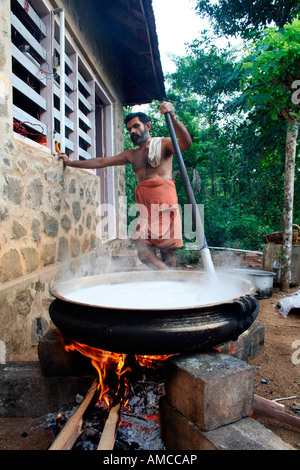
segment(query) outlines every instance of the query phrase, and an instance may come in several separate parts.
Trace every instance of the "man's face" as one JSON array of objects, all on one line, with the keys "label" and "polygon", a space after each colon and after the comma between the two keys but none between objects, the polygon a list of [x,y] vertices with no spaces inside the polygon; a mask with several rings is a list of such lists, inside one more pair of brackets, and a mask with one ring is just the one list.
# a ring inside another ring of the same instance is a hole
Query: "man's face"
[{"label": "man's face", "polygon": [[138,117],[135,117],[127,123],[127,129],[130,135],[131,140],[135,146],[140,146],[147,141],[150,136],[149,129],[150,131],[150,123],[143,124],[139,119]]}]

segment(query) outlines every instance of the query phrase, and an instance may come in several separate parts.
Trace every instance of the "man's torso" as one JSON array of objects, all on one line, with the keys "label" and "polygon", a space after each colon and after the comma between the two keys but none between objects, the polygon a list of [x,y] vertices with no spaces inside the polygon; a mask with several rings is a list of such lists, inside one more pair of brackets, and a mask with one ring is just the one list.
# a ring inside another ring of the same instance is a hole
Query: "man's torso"
[{"label": "man's torso", "polygon": [[172,179],[172,155],[168,155],[166,151],[164,139],[162,142],[161,158],[161,162],[159,166],[154,168],[149,164],[148,159],[149,150],[144,150],[139,148],[130,151],[129,159],[133,169],[137,176],[138,182],[139,183],[148,179],[158,177],[166,179]]}]

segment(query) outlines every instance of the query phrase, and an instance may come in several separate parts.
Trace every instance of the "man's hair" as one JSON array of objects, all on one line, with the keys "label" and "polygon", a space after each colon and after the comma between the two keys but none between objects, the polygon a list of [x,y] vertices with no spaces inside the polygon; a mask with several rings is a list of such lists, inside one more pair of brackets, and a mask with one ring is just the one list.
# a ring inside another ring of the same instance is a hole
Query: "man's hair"
[{"label": "man's hair", "polygon": [[138,117],[140,121],[144,124],[145,124],[148,122],[150,122],[150,119],[145,113],[141,112],[134,112],[127,115],[124,121],[125,125],[131,120],[137,117]]}]

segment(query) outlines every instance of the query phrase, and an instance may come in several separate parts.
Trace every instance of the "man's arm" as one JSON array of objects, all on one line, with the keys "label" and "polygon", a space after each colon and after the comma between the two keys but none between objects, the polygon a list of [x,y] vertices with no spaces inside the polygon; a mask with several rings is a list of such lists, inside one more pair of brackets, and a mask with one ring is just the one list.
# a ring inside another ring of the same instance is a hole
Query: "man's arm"
[{"label": "man's arm", "polygon": [[74,168],[90,169],[105,168],[103,167],[112,166],[124,165],[129,163],[128,156],[128,151],[125,151],[113,157],[93,158],[89,160],[70,160],[66,154],[60,154],[59,157],[63,162],[65,166],[76,167]]},{"label": "man's arm", "polygon": [[[189,148],[192,144],[192,140],[188,131],[184,124],[180,122],[178,118],[175,113],[175,111],[172,104],[168,102],[163,102],[157,106],[162,114],[169,113],[174,129],[178,141],[179,147],[181,151]],[[175,153],[171,138],[167,138],[166,147],[167,151],[171,154]]]}]

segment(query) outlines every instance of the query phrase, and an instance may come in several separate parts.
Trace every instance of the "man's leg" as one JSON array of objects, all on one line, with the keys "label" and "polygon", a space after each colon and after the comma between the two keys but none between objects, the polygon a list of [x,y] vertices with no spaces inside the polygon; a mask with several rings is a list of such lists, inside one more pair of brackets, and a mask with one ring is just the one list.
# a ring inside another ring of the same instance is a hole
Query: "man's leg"
[{"label": "man's leg", "polygon": [[167,270],[170,268],[165,263],[156,256],[155,249],[153,246],[147,244],[143,241],[139,239],[134,242],[136,243],[135,244],[137,249],[138,256],[141,261],[148,266],[153,269]]},{"label": "man's leg", "polygon": [[161,257],[163,262],[171,269],[175,269],[176,267],[176,263],[175,248],[163,248],[165,249],[160,249]]}]

